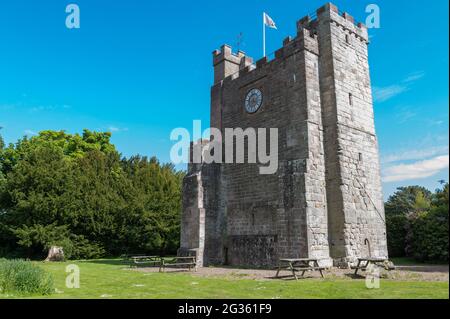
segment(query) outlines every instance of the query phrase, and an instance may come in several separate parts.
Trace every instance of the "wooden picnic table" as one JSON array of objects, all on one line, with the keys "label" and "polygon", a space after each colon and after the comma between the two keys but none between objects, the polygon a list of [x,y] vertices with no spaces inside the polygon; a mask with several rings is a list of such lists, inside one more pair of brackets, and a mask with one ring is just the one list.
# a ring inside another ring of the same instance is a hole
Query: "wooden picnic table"
[{"label": "wooden picnic table", "polygon": [[322,278],[324,278],[323,271],[325,268],[319,266],[317,259],[309,258],[298,258],[294,259],[280,259],[279,264],[276,275],[277,279],[281,270],[286,270],[291,271],[297,281],[298,279],[296,272],[302,272],[301,276],[303,277],[306,271],[319,271]]},{"label": "wooden picnic table", "polygon": [[158,256],[129,256],[131,257],[127,257],[132,261],[132,264],[130,264],[130,268],[133,265],[137,266],[145,264],[148,264],[152,266],[160,266],[162,258]]},{"label": "wooden picnic table", "polygon": [[358,258],[358,262],[356,267],[354,267],[355,271],[354,275],[358,275],[357,274],[359,270],[365,271],[369,265],[369,264],[373,264],[376,265],[380,263],[384,263],[389,260],[385,258],[379,258],[365,257],[363,258]]},{"label": "wooden picnic table", "polygon": [[159,272],[164,272],[166,267],[167,268],[188,268],[190,272],[191,270],[192,269],[197,270],[196,256],[189,256],[185,257],[175,257],[168,260],[164,260],[166,259],[162,258],[161,261]]}]

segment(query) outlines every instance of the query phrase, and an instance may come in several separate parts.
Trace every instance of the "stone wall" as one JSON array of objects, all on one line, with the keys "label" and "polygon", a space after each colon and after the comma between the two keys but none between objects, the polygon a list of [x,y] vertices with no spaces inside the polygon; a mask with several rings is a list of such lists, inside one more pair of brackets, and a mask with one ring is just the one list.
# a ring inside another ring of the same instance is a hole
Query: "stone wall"
[{"label": "stone wall", "polygon": [[[320,102],[317,37],[302,28],[295,39],[285,39],[283,48],[277,51],[275,60],[270,61],[263,59],[257,62],[256,68],[242,65],[239,72],[230,73],[226,78],[215,77],[217,82],[212,89],[211,122],[224,133],[224,128],[278,128],[279,140],[279,168],[276,175],[260,175],[258,164],[223,164],[221,172],[221,191],[216,195],[224,200],[223,215],[225,222],[221,227],[223,240],[222,261],[233,265],[270,266],[276,264],[279,258],[308,257],[317,257],[323,259],[323,263],[329,264],[327,234],[327,220],[325,182],[325,172]],[[261,110],[254,114],[248,114],[244,108],[243,102],[248,91],[256,87],[263,92],[264,98]],[[213,53],[215,69],[221,72],[230,68],[219,63],[231,63],[239,55],[233,55],[226,45],[221,50]],[[205,242],[210,241],[208,236],[216,237],[219,228],[206,235]],[[215,249],[220,250],[217,239],[213,239]],[[212,258],[211,263],[221,258]]]},{"label": "stone wall", "polygon": [[[321,265],[330,266],[333,258],[336,264],[347,265],[354,262],[356,257],[369,255],[366,239],[371,243],[371,256],[387,256],[386,239],[377,140],[375,133],[367,48],[368,40],[367,31],[362,24],[355,25],[352,17],[346,13],[341,15],[334,5],[328,4],[318,10],[316,21],[306,17],[297,22],[297,37],[286,38],[272,61],[264,58],[252,65],[252,59],[241,52],[234,54],[229,46],[225,45],[213,52],[214,84],[211,90],[211,126],[224,132],[225,128],[278,128],[279,162],[278,171],[272,175],[260,175],[258,164],[205,164],[191,165],[184,183],[181,247],[185,249],[197,249],[200,265],[223,264],[264,267],[275,265],[279,258],[295,258],[304,257],[319,258]],[[258,112],[250,114],[245,111],[244,102],[246,94],[255,87],[263,92],[263,104]]]},{"label": "stone wall", "polygon": [[327,186],[329,217],[330,254],[335,260],[353,263],[357,257],[369,255],[368,247],[363,243],[368,239],[372,249],[371,254],[378,257],[387,257],[386,237],[377,140],[375,133],[373,108],[368,59],[368,32],[362,24],[355,25],[352,17],[346,13],[340,15],[337,8],[330,4],[318,10],[318,22],[312,27],[318,35],[320,46],[321,84],[322,105],[325,135],[325,143],[327,170]]}]

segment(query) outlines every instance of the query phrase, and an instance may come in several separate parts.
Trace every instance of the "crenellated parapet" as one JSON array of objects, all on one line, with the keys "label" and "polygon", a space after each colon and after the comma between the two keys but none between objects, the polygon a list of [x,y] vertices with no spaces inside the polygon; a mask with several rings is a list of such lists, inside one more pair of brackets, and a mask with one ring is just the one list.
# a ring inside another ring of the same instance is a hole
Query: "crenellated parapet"
[{"label": "crenellated parapet", "polygon": [[319,51],[318,38],[316,34],[311,30],[302,28],[297,30],[297,36],[293,39],[290,37],[285,38],[283,42],[283,47],[275,52],[275,58],[282,58],[290,55],[298,51],[305,50],[315,54],[319,56]]},{"label": "crenellated parapet", "polygon": [[341,27],[344,30],[354,34],[358,38],[362,41],[369,42],[368,32],[367,28],[363,23],[359,22],[355,24],[355,19],[349,13],[345,12],[340,12],[337,6],[331,3],[326,4],[317,10],[317,19],[319,23],[329,23],[330,21]]},{"label": "crenellated parapet", "polygon": [[290,56],[295,53],[305,50],[315,54],[319,56],[319,48],[317,35],[311,30],[304,28],[299,28],[296,38],[288,37],[284,39],[282,47],[275,51],[273,60],[266,57],[264,57],[253,63],[253,58],[247,56],[244,52],[240,51],[233,53],[230,45],[223,45],[220,50],[213,51],[214,80],[214,84],[216,84],[223,80],[230,81],[243,76],[250,72],[262,68],[271,63],[275,63]]},{"label": "crenellated parapet", "polygon": [[306,50],[319,55],[319,50],[317,30],[319,23],[333,23],[340,27],[344,31],[354,35],[358,39],[368,44],[369,40],[367,28],[363,23],[355,23],[355,18],[346,12],[340,12],[337,6],[331,3],[327,3],[316,11],[317,16],[313,17],[309,16],[305,16],[297,21],[297,34],[295,38],[289,36],[284,39],[282,47],[275,51],[273,59],[264,57],[253,63],[253,58],[249,57],[242,50],[236,53],[232,52],[232,47],[226,44],[222,45],[221,49],[213,51],[214,80],[214,84],[224,80],[233,80],[265,65],[271,63],[275,60],[283,59],[300,50]]},{"label": "crenellated parapet", "polygon": [[331,3],[327,3],[316,11],[316,17],[306,16],[300,19],[297,23],[297,29],[300,30],[305,28],[315,32],[317,27],[319,23],[327,23],[331,22],[340,26],[344,30],[354,34],[358,38],[362,41],[369,42],[367,27],[361,22],[355,24],[355,20],[353,16],[346,12],[340,12],[337,6]]},{"label": "crenellated parapet", "polygon": [[245,54],[243,51],[239,51],[233,54],[231,46],[224,44],[220,50],[213,51],[214,80],[214,83],[217,83],[232,75],[237,73],[248,66],[252,65],[253,59]]}]

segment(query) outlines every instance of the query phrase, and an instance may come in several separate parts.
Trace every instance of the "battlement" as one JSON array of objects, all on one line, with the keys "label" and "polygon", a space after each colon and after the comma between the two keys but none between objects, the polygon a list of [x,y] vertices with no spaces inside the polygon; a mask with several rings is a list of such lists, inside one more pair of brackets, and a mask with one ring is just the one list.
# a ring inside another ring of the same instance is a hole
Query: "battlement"
[{"label": "battlement", "polygon": [[253,58],[248,56],[242,50],[235,53],[232,52],[232,47],[226,44],[222,45],[220,50],[213,51],[213,64],[215,71],[214,84],[224,80],[231,81],[236,79],[248,73],[262,68],[266,65],[276,62],[290,56],[294,53],[302,50],[306,50],[315,54],[319,55],[319,49],[317,31],[319,24],[324,23],[334,23],[339,26],[345,31],[351,33],[361,41],[368,43],[368,34],[367,29],[364,24],[360,23],[355,24],[355,19],[348,12],[340,12],[337,6],[331,3],[328,3],[316,10],[316,14],[312,16],[308,15],[297,21],[297,34],[295,38],[290,37],[286,37],[283,41],[282,47],[271,54],[272,58],[264,57],[253,63]]},{"label": "battlement", "polygon": [[220,82],[222,80],[228,77],[253,64],[253,59],[245,54],[242,50],[235,53],[232,52],[232,47],[226,44],[222,45],[220,50],[213,51],[214,80],[214,83]]},{"label": "battlement", "polygon": [[297,30],[305,28],[314,31],[314,33],[319,23],[326,23],[331,22],[335,23],[341,27],[345,30],[352,33],[362,41],[368,42],[368,35],[367,28],[362,22],[355,23],[355,18],[348,13],[339,11],[338,7],[332,3],[328,3],[316,10],[316,15],[312,17],[308,15],[304,17],[297,22]]},{"label": "battlement", "polygon": [[226,44],[225,44],[223,45],[222,45],[220,50],[214,50],[213,53],[213,66],[215,66],[225,60],[232,63],[239,65],[240,64],[243,57],[245,57],[245,52],[241,51],[236,52],[238,53],[233,53],[232,51],[232,47]]},{"label": "battlement", "polygon": [[248,73],[262,68],[270,63],[274,63],[302,50],[306,50],[318,55],[319,53],[319,48],[317,35],[312,31],[305,28],[299,29],[295,38],[289,36],[284,39],[282,47],[273,53],[273,60],[266,56],[253,63],[253,58],[248,56],[242,51],[235,53],[232,52],[232,47],[228,45],[222,45],[221,49],[213,51],[213,65],[215,69],[215,84],[223,80],[230,81],[234,80]]}]

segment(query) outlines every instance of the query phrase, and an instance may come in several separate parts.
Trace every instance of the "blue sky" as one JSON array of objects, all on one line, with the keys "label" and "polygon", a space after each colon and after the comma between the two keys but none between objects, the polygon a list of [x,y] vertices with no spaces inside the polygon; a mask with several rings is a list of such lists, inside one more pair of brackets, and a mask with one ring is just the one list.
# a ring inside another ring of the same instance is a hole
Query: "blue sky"
[{"label": "blue sky", "polygon": [[[289,35],[295,35],[295,21],[324,4],[324,0],[268,1],[157,1],[119,0],[115,1],[85,0],[72,1],[80,6],[82,27],[76,31],[65,28],[65,8],[71,1],[57,0],[53,1],[16,0],[0,3],[0,119],[1,133],[7,142],[13,142],[25,134],[30,136],[46,129],[80,132],[84,129],[112,131],[112,140],[124,155],[140,154],[153,155],[168,163],[172,143],[168,138],[175,127],[191,128],[193,119],[201,119],[205,128],[209,126],[209,92],[212,81],[211,52],[225,42],[235,46],[239,32],[245,34],[241,49],[256,59],[261,58],[261,15],[264,10],[276,21],[279,30],[267,30],[267,51],[272,52],[281,46],[282,39]],[[370,60],[375,102],[375,117],[380,146],[385,197],[391,194],[398,186],[419,184],[435,190],[440,179],[448,180],[448,95],[448,1],[336,0],[338,7],[363,22],[366,18],[365,7],[372,2],[381,8],[381,29],[371,29]]]}]

